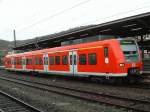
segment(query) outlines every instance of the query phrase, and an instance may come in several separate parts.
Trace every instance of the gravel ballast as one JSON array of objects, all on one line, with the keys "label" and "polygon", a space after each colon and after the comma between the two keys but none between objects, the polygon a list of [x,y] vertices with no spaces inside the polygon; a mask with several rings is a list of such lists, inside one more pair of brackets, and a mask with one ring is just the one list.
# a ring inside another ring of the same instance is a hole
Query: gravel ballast
[{"label": "gravel ballast", "polygon": [[36,107],[37,107],[46,112],[125,112],[125,110],[123,109],[118,109],[115,107],[111,106],[107,106],[103,104],[98,103],[90,102],[83,100],[78,99],[66,96],[60,95],[53,93],[45,91],[43,91],[29,87],[25,86],[10,82],[2,80],[0,80],[0,90],[7,92],[12,95],[18,97],[24,101],[29,103]]}]

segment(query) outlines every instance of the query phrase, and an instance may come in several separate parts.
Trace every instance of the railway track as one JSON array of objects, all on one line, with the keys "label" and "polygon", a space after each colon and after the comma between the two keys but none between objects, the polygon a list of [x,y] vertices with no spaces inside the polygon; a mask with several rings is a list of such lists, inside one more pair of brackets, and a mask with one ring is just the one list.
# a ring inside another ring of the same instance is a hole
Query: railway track
[{"label": "railway track", "polygon": [[0,91],[0,112],[18,112],[16,111],[21,112],[42,112],[42,111],[24,102],[8,94],[4,92]]},{"label": "railway track", "polygon": [[[98,84],[99,85],[100,84],[105,86],[114,87],[114,86],[117,87],[130,88],[137,89],[146,90],[150,90],[150,83],[146,83],[138,82],[140,83],[131,84],[127,83],[126,85],[126,83],[118,84],[113,83],[113,84],[106,83],[102,83],[98,81],[94,81],[87,79],[83,78],[85,79],[80,79],[74,80],[70,79],[70,81],[80,82],[89,83]],[[63,79],[62,78],[65,78],[63,77],[59,78],[61,77],[56,77],[53,79],[61,80],[59,79],[65,80]],[[7,75],[4,76],[10,78],[14,78],[14,77]],[[25,74],[21,75],[23,74],[19,74],[19,76],[22,75],[20,76],[25,76],[26,78],[26,75]],[[30,76],[31,78],[35,78],[39,76]],[[45,79],[49,78],[51,78],[53,77],[48,77]],[[14,74],[17,76],[18,77],[18,74]],[[0,72],[1,76],[3,76],[5,75],[2,75]]]},{"label": "railway track", "polygon": [[0,79],[9,81],[20,84],[31,87],[45,91],[53,92],[59,94],[74,97],[90,101],[103,103],[111,105],[116,105],[114,106],[125,108],[129,110],[132,110],[142,112],[150,112],[150,100],[148,99],[137,99],[126,97],[124,97],[113,95],[106,93],[101,93],[91,92],[87,90],[87,91],[77,89],[61,86],[52,85],[48,84],[44,84],[39,82],[23,80],[23,79],[8,78],[4,77],[0,77]]},{"label": "railway track", "polygon": [[[123,87],[127,88],[140,89],[149,90],[150,88],[150,83],[138,82],[140,83],[132,84],[125,84],[127,83],[118,84],[112,83],[114,84],[110,83],[112,84],[106,83],[101,83],[101,82],[96,80],[96,81],[91,80],[87,79],[83,78],[85,79],[72,80],[74,81],[79,82],[89,83],[100,84],[106,86],[115,87],[113,86],[118,87]],[[10,74],[11,73],[7,72],[5,74],[5,77],[11,78],[15,78],[13,77],[11,76],[13,75],[9,76],[10,75]],[[21,76],[19,75],[24,76],[26,77],[26,74],[20,74],[12,73],[18,77],[18,75]],[[62,78],[58,77],[53,78],[59,80],[57,79],[61,80],[60,79],[64,80],[65,79],[61,79],[65,77],[60,77]],[[40,76],[35,76],[31,75],[33,76],[30,75],[31,78],[35,78]],[[3,75],[4,77],[3,73],[0,73],[2,77]],[[9,74],[9,75],[6,75],[7,74]],[[48,76],[47,78],[49,78]],[[52,78],[51,76],[50,78]],[[69,79],[71,80],[73,79]]]}]

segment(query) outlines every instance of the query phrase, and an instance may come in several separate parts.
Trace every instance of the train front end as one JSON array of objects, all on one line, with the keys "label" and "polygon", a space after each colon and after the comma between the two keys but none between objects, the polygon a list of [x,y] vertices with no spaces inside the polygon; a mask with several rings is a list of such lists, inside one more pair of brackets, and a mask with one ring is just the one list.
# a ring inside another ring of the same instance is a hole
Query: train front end
[{"label": "train front end", "polygon": [[140,53],[140,51],[138,45],[135,40],[120,40],[120,43],[122,50],[125,60],[125,61],[126,62],[121,65],[120,63],[120,66],[123,66],[126,68],[126,71],[128,75],[126,76],[129,77],[139,77],[142,73],[142,59]]}]

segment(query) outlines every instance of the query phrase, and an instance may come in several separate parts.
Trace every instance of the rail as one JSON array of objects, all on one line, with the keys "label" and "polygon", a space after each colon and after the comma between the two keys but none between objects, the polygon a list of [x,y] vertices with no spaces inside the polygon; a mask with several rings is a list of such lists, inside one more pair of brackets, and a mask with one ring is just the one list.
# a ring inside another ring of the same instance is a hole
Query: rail
[{"label": "rail", "polygon": [[29,104],[24,102],[21,100],[6,93],[7,92],[0,91],[0,112],[6,112],[11,111],[12,112],[21,111],[36,112],[42,112],[42,111],[33,106]]},{"label": "rail", "polygon": [[[0,77],[0,79],[6,80],[9,81],[20,84],[42,90],[52,92],[63,95],[65,95],[82,99],[90,101],[98,102],[116,106],[125,108],[131,110],[142,112],[149,112],[150,108],[150,102],[149,100],[141,99],[137,99],[125,97],[118,96],[105,93],[100,93],[85,91],[77,89],[75,89],[67,87],[53,85],[45,84],[37,82],[33,82],[24,80],[17,79],[13,79],[2,77]],[[140,108],[143,107],[145,108]]]}]

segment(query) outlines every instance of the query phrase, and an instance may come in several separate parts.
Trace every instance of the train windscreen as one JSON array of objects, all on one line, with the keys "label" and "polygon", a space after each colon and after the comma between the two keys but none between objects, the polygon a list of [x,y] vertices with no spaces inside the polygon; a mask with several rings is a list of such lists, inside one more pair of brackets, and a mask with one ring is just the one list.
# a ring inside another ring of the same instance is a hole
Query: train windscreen
[{"label": "train windscreen", "polygon": [[138,48],[137,45],[134,40],[120,40],[121,47],[125,56],[127,62],[138,62],[139,60]]}]

